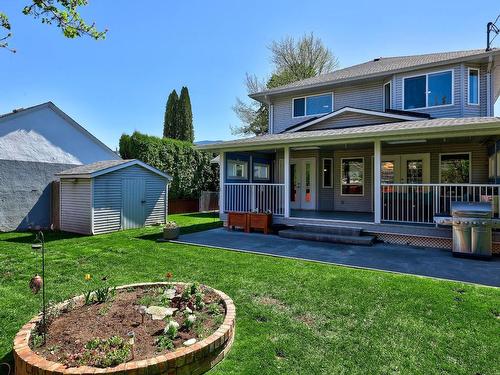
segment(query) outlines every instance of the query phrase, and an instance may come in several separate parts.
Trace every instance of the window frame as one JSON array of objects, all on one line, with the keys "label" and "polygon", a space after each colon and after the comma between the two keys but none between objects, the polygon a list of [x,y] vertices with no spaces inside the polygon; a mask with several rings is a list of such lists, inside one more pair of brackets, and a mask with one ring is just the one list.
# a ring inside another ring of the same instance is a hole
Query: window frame
[{"label": "window frame", "polygon": [[[333,91],[329,92],[325,92],[317,94],[309,95],[294,97],[290,100],[292,100],[292,118],[301,118],[310,117],[314,116],[321,115],[333,112],[334,108],[334,95]],[[307,115],[307,98],[312,97],[320,96],[324,96],[328,94],[332,95],[331,96],[331,111],[318,114],[311,115]],[[300,116],[295,116],[295,100],[297,99],[304,99],[304,115]]]},{"label": "window frame", "polygon": [[[271,164],[268,162],[260,160],[254,160],[256,159],[252,160],[252,181],[265,182],[270,182],[272,173]],[[268,177],[264,178],[258,177],[255,176],[255,167],[258,166],[263,166],[267,167],[268,173]]]},{"label": "window frame", "polygon": [[[445,69],[447,70],[442,70],[412,75],[404,76],[402,78],[402,106],[403,110],[408,111],[427,109],[439,108],[451,106],[455,105],[454,100],[455,83],[454,78],[454,69]],[[428,103],[429,81],[429,75],[432,75],[442,73],[451,72],[451,104],[445,104],[434,106],[429,106]],[[425,92],[425,103],[426,103],[425,107],[411,108],[406,109],[405,96],[405,80],[411,78],[420,77],[425,76],[426,89]]]},{"label": "window frame", "polygon": [[[226,159],[226,177],[225,175],[226,182],[231,183],[236,183],[240,182],[242,183],[251,181],[250,180],[250,168],[251,164],[250,160],[243,160],[236,158],[230,158]],[[244,166],[244,173],[246,170],[246,177],[244,176],[241,177],[237,176],[230,176],[229,173],[229,169],[230,171],[229,165],[232,161],[236,164],[243,164]]]},{"label": "window frame", "polygon": [[[333,179],[334,179],[333,169],[334,171],[334,162],[333,158],[322,158],[322,188],[326,188],[330,189],[333,188],[334,183]],[[331,164],[330,179],[330,184],[329,186],[325,185],[325,177],[324,179],[325,173],[325,161],[328,160],[329,160]]]},{"label": "window frame", "polygon": [[[385,113],[387,109],[392,109],[392,85],[391,81],[389,81],[383,84],[383,110]],[[389,107],[387,108],[385,95],[386,93],[386,86],[389,85]]]},{"label": "window frame", "polygon": [[439,153],[439,162],[438,166],[439,170],[439,183],[448,184],[465,184],[463,183],[446,183],[442,182],[442,175],[441,170],[442,156],[445,155],[453,155],[468,154],[469,156],[469,181],[464,183],[470,184],[472,180],[472,152],[450,152],[448,153]]},{"label": "window frame", "polygon": [[[467,104],[471,106],[479,106],[480,104],[480,70],[481,69],[477,68],[468,67],[467,78]],[[471,91],[470,86],[470,73],[472,70],[477,71],[477,103],[474,103],[470,102],[470,95]]]},{"label": "window frame", "polygon": [[[340,159],[340,195],[342,196],[361,197],[365,195],[365,175],[366,177],[365,168],[365,157],[356,157],[352,156],[354,157],[345,157]],[[362,194],[344,194],[342,191],[343,183],[342,179],[343,173],[343,161],[346,160],[351,160],[354,159],[361,159],[363,164],[363,177],[362,184],[348,184],[350,185],[354,185],[361,186],[362,188]]]}]

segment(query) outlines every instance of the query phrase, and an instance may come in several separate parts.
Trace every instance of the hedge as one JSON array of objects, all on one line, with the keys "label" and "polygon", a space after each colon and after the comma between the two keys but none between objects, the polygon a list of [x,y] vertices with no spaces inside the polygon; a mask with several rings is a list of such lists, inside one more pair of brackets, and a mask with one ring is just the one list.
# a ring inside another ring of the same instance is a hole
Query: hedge
[{"label": "hedge", "polygon": [[198,150],[190,143],[172,139],[146,135],[136,131],[131,135],[123,134],[120,139],[119,146],[120,155],[125,159],[138,159],[171,175],[173,179],[169,188],[169,199],[188,198],[199,198],[201,191],[214,191],[218,190],[219,177],[219,169],[217,164],[211,164],[210,162],[214,155],[209,153]]}]

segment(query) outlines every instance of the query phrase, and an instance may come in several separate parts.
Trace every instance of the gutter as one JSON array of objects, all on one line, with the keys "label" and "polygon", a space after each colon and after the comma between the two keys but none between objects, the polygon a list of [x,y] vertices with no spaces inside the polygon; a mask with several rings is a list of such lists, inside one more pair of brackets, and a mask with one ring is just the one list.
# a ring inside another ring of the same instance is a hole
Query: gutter
[{"label": "gutter", "polygon": [[319,83],[280,89],[279,88],[272,90],[254,93],[249,95],[249,97],[260,102],[267,103],[270,95],[275,95],[285,93],[294,93],[292,92],[316,88],[321,88],[327,86],[331,86],[348,82],[361,81],[367,79],[381,77],[411,71],[452,64],[460,62],[466,62],[492,56],[499,53],[499,49],[489,51],[479,54],[447,60],[408,67],[397,69],[389,70],[381,72],[348,78],[323,82]]}]

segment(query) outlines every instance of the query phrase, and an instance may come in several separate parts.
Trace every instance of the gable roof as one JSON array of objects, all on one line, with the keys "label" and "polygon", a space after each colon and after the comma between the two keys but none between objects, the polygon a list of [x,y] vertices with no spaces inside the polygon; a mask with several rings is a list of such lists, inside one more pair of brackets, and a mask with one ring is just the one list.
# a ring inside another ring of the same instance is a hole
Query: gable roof
[{"label": "gable roof", "polygon": [[135,165],[138,165],[171,181],[171,176],[137,159],[127,159],[125,160],[107,160],[79,166],[57,173],[56,176],[74,178],[92,178],[118,170]]},{"label": "gable roof", "polygon": [[371,142],[378,137],[424,137],[428,135],[445,134],[454,136],[463,135],[478,135],[482,132],[500,135],[500,117],[471,117],[467,118],[443,118],[413,121],[396,122],[358,127],[339,128],[323,130],[315,130],[303,132],[288,132],[277,134],[269,134],[197,147],[201,149],[218,151],[223,150],[248,150],[252,148],[273,147],[311,142],[317,145],[321,142],[330,143],[334,142],[359,141]]},{"label": "gable roof", "polygon": [[72,118],[53,103],[50,101],[40,104],[25,108],[16,109],[11,112],[3,114],[0,114],[0,124],[5,121],[10,120],[16,117],[31,113],[44,108],[48,108],[64,119],[66,122],[72,126],[78,131],[84,135],[94,143],[101,147],[106,151],[110,153],[110,156],[114,156],[120,158],[114,151],[92,134]]},{"label": "gable roof", "polygon": [[[307,128],[311,126],[326,120],[343,114],[348,112],[379,117],[382,118],[387,118],[407,121],[418,120],[422,119],[422,115],[413,115],[412,113],[408,112],[399,111],[399,113],[389,112],[384,112],[351,107],[346,106],[338,110],[329,113],[325,115],[313,118],[287,128],[284,132],[296,132]],[[429,118],[429,115],[425,115],[425,117]]]},{"label": "gable roof", "polygon": [[252,98],[258,100],[264,100],[266,95],[276,94],[313,87],[319,87],[323,85],[328,85],[360,79],[381,76],[432,66],[441,65],[470,60],[475,60],[499,54],[500,50],[495,48],[489,51],[482,49],[424,54],[407,56],[387,57],[381,57],[359,64],[314,77],[298,81],[272,89],[266,90],[248,95]]}]

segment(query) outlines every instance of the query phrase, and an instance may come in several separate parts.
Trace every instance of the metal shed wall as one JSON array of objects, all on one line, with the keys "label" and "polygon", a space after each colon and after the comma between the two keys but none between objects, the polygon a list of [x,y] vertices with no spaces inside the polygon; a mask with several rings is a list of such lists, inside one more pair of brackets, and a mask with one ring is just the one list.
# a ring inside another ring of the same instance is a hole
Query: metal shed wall
[{"label": "metal shed wall", "polygon": [[111,232],[122,229],[122,180],[128,178],[145,180],[145,208],[146,212],[144,225],[151,225],[159,222],[164,223],[166,219],[167,205],[167,182],[165,178],[138,165],[134,165],[98,176],[93,179],[93,233],[97,234]]},{"label": "metal shed wall", "polygon": [[86,234],[92,234],[92,207],[91,203],[92,199],[92,183],[91,179],[82,179],[62,178],[60,186],[60,226],[62,231]]}]

